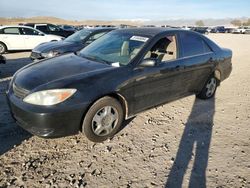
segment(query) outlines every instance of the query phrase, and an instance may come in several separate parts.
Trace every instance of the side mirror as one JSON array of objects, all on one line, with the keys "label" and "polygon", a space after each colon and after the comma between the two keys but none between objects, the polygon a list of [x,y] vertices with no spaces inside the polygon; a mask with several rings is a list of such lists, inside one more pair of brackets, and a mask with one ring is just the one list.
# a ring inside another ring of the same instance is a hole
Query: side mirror
[{"label": "side mirror", "polygon": [[46,36],[42,33],[37,34],[40,36]]},{"label": "side mirror", "polygon": [[141,64],[138,66],[143,67],[152,67],[156,65],[156,60],[154,59],[149,59],[151,58],[143,60]]}]

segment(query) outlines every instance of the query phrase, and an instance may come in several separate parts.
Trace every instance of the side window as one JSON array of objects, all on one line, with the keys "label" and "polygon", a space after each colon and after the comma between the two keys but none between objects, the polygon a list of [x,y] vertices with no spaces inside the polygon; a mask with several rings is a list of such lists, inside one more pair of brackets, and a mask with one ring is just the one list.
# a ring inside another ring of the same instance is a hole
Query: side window
[{"label": "side window", "polygon": [[99,38],[108,32],[103,32],[95,34],[88,39],[92,41],[93,41]]},{"label": "side window", "polygon": [[59,27],[58,27],[54,25],[48,24],[48,29],[51,31],[60,31]]},{"label": "side window", "polygon": [[19,35],[20,34],[19,29],[20,28],[16,28],[15,27],[11,28],[5,28],[3,31],[4,34],[8,34]]},{"label": "side window", "polygon": [[48,30],[46,25],[37,25],[36,28],[37,29],[41,31],[46,33]]},{"label": "side window", "polygon": [[211,52],[211,50],[210,48],[203,39],[199,36],[194,34],[186,33],[181,33],[180,35],[180,39],[182,46],[182,55],[185,57],[190,56],[197,55],[205,53]]},{"label": "side window", "polygon": [[169,35],[171,36],[167,36],[163,38],[162,38],[156,42],[152,48],[148,51],[144,58],[144,59],[151,58],[156,59],[160,62],[166,62],[171,60],[175,60],[177,57],[177,52],[176,37],[173,35]]},{"label": "side window", "polygon": [[35,30],[27,28],[21,28],[22,34],[25,35],[39,35],[39,32]]}]

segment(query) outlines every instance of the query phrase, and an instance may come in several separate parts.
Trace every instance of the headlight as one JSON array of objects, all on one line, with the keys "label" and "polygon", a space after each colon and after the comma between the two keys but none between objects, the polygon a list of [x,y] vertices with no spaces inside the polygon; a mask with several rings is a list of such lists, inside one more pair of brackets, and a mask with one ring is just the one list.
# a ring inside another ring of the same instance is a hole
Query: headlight
[{"label": "headlight", "polygon": [[58,51],[51,51],[47,53],[41,53],[42,57],[49,58],[53,57],[60,54]]},{"label": "headlight", "polygon": [[54,90],[49,90],[39,91],[31,94],[27,96],[23,99],[23,101],[30,104],[39,105],[54,105],[60,103],[64,101],[73,95],[77,90],[75,89],[52,89]]}]

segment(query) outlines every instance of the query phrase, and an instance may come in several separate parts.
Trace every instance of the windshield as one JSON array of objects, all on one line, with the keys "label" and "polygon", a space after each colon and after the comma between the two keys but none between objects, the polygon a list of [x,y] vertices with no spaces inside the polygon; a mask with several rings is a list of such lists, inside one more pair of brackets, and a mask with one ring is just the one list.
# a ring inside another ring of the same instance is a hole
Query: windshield
[{"label": "windshield", "polygon": [[100,62],[104,62],[113,65],[127,65],[138,53],[142,48],[149,38],[142,36],[135,35],[130,33],[116,32],[110,32],[92,43],[88,46],[82,50],[81,50],[79,55],[88,59],[95,60]]},{"label": "windshield", "polygon": [[84,40],[91,32],[88,30],[81,30],[71,35],[65,39],[65,41],[70,42],[80,42]]}]

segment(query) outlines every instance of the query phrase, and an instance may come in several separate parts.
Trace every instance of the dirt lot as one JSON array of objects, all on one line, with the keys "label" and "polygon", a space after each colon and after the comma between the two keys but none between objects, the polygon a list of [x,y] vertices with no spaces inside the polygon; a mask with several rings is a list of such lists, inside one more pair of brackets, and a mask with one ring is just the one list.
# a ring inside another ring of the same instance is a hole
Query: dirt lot
[{"label": "dirt lot", "polygon": [[250,35],[213,34],[208,36],[220,45],[233,50],[233,71],[229,79],[223,82],[217,91],[216,98],[206,101],[196,100],[194,95],[143,113],[132,119],[122,131],[112,139],[103,143],[95,144],[89,141],[82,134],[64,138],[49,140],[42,139],[31,135],[17,126],[11,116],[7,106],[4,93],[11,75],[19,68],[31,62],[28,58],[29,52],[7,54],[8,61],[6,65],[0,65],[1,74],[0,89],[0,187],[99,187],[206,187],[250,187],[250,79]]}]

